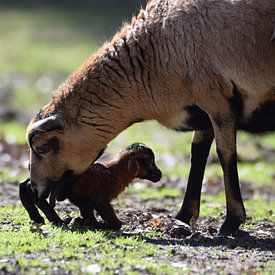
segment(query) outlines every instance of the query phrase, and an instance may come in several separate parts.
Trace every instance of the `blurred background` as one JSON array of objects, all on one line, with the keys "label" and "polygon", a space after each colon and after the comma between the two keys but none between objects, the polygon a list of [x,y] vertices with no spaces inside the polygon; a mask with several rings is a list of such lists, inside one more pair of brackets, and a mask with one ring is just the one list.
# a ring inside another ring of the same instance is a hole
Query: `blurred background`
[{"label": "blurred background", "polygon": [[[0,7],[0,162],[0,184],[4,185],[11,182],[17,183],[27,175],[28,151],[25,142],[25,130],[29,120],[37,110],[48,102],[54,90],[91,54],[102,44],[113,36],[120,27],[122,23],[131,19],[146,2],[146,0],[96,0],[58,0],[41,1],[35,0],[20,1],[10,0],[0,0]],[[108,157],[123,147],[134,142],[142,142],[152,147],[157,155],[157,160],[164,174],[164,179],[160,187],[166,195],[180,197],[180,193],[184,192],[189,169],[189,156],[192,133],[176,133],[161,126],[154,122],[148,122],[141,124],[135,125],[120,135],[112,142],[107,151]],[[274,135],[268,135],[261,138],[240,133],[238,137],[239,163],[239,172],[245,197],[259,197],[269,201],[274,195],[274,190],[271,186],[274,181],[274,152],[275,142]],[[215,151],[214,145],[211,152],[204,182],[204,192],[213,195],[221,194],[221,201],[224,201],[223,191],[222,174]],[[0,189],[0,194],[6,192]]]}]

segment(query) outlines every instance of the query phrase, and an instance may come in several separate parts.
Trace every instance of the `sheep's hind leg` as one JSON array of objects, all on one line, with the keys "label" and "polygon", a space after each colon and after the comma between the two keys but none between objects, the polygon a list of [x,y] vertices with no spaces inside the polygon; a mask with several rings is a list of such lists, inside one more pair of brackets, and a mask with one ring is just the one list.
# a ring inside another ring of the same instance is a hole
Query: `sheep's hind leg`
[{"label": "sheep's hind leg", "polygon": [[196,221],[199,215],[200,202],[202,183],[206,164],[210,149],[214,136],[212,128],[211,130],[201,131],[195,131],[192,142],[191,153],[191,167],[188,180],[187,187],[184,200],[180,210],[176,216],[176,219],[180,220],[189,225],[192,219]]},{"label": "sheep's hind leg", "polygon": [[223,170],[224,178],[226,201],[226,207],[227,211],[226,218],[220,229],[219,234],[222,235],[229,235],[235,233],[238,229],[241,223],[244,223],[246,215],[240,190],[238,173],[237,166],[236,136],[236,119],[232,115],[232,111],[227,113],[225,107],[224,110],[212,116],[211,120],[213,125],[215,136],[217,152]]}]

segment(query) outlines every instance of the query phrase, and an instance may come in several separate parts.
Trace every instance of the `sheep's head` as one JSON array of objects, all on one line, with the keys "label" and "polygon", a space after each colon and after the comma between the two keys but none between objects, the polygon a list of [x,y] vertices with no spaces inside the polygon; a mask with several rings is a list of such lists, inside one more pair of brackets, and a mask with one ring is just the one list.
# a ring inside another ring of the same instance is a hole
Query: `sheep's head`
[{"label": "sheep's head", "polygon": [[162,176],[162,174],[160,170],[157,166],[155,162],[155,156],[152,150],[148,147],[142,144],[136,144],[138,143],[134,144],[133,144],[125,149],[121,152],[121,155],[128,155],[130,165],[132,165],[136,164],[138,168],[136,177],[141,179],[145,179],[149,180],[153,182],[156,182],[160,180]]},{"label": "sheep's head", "polygon": [[41,119],[34,118],[29,125],[27,132],[27,138],[30,149],[30,174],[32,185],[32,189],[37,191],[40,198],[46,198],[49,194],[54,186],[60,181],[65,182],[75,180],[77,176],[84,172],[89,165],[96,159],[102,149],[102,144],[98,144],[83,134],[80,128],[76,126],[66,126],[61,115],[55,114]]}]

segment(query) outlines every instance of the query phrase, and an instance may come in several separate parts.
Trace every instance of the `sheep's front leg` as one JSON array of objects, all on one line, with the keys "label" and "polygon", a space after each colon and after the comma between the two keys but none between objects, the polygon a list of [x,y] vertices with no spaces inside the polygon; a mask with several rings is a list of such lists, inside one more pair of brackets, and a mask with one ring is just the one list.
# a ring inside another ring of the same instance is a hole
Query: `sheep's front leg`
[{"label": "sheep's front leg", "polygon": [[31,196],[32,201],[45,215],[49,221],[55,225],[63,225],[64,223],[59,217],[55,211],[49,204],[46,199],[40,199],[36,193],[32,191],[31,186],[29,183],[27,187],[30,198]]},{"label": "sheep's front leg", "polygon": [[26,180],[20,183],[19,188],[19,194],[21,201],[23,205],[27,211],[29,215],[30,219],[38,223],[43,223],[44,225],[44,218],[40,215],[38,210],[31,197],[28,190],[28,185],[30,185],[30,180],[28,177]]},{"label": "sheep's front leg", "polygon": [[184,200],[180,210],[176,216],[176,218],[186,223],[186,224],[190,224],[191,219],[197,220],[199,214],[201,191],[203,178],[206,164],[209,153],[210,148],[214,137],[213,129],[205,131],[195,131],[193,137],[191,149],[191,167],[188,180],[187,187]]},{"label": "sheep's front leg", "polygon": [[245,220],[246,215],[240,190],[237,166],[236,138],[236,123],[235,119],[231,113],[225,114],[224,113],[217,114],[212,117],[212,122],[215,135],[216,147],[220,162],[223,170],[224,176],[225,189],[226,201],[226,205],[227,213],[226,218],[220,229],[219,234],[224,235],[228,235],[234,233]]}]

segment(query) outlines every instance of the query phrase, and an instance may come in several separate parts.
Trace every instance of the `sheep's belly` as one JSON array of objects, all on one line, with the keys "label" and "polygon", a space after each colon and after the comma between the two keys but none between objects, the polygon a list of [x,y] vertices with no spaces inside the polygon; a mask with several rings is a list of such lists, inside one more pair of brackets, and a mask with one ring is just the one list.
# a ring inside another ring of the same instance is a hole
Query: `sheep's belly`
[{"label": "sheep's belly", "polygon": [[[275,131],[275,100],[260,104],[253,109],[248,112],[244,112],[244,110],[239,110],[237,121],[239,121],[238,125],[238,129],[248,132],[253,133],[262,133]],[[212,128],[211,122],[206,112],[205,112],[196,106],[190,106],[183,111],[185,119],[180,121],[176,124],[174,124],[172,128],[178,131],[208,130]]]},{"label": "sheep's belly", "polygon": [[240,121],[239,128],[245,131],[253,133],[262,133],[275,131],[275,101],[271,101],[258,105],[248,116],[246,113],[246,116],[241,118]]}]

